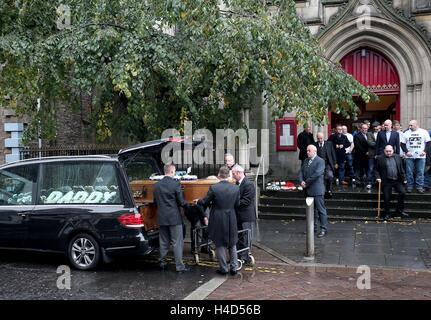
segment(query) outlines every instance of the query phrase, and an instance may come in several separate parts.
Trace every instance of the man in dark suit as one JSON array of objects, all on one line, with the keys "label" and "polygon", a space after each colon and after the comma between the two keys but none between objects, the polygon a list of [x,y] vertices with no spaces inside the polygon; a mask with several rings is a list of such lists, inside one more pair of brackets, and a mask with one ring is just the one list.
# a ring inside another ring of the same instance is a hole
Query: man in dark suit
[{"label": "man in dark suit", "polygon": [[336,133],[330,136],[329,141],[331,141],[335,149],[336,156],[338,168],[338,177],[340,184],[344,184],[345,170],[346,153],[345,149],[350,147],[351,145],[347,137],[343,133],[342,125],[338,124],[336,127]]},{"label": "man in dark suit", "polygon": [[382,217],[386,219],[390,217],[390,200],[393,188],[398,192],[398,199],[396,212],[403,217],[409,217],[404,211],[404,202],[406,191],[404,186],[407,183],[404,168],[400,156],[394,153],[392,145],[387,145],[384,149],[384,154],[377,157],[376,161],[375,170],[376,182],[382,183],[382,187],[384,196],[384,206],[385,210]]},{"label": "man in dark suit", "polygon": [[304,130],[298,135],[297,140],[297,146],[299,150],[299,159],[301,162],[301,166],[307,157],[307,146],[315,143],[313,135],[311,131],[313,129],[307,124],[303,126]]},{"label": "man in dark suit", "polygon": [[313,145],[309,145],[307,148],[307,152],[308,158],[304,162],[299,175],[299,179],[307,197],[314,197],[315,223],[315,231],[318,217],[320,221],[320,231],[317,237],[324,237],[327,233],[327,213],[324,201],[325,188],[324,181],[325,161],[317,156],[317,148]]},{"label": "man in dark suit", "polygon": [[230,254],[230,271],[231,275],[237,274],[238,263],[236,246],[238,239],[238,233],[235,207],[239,207],[240,199],[239,187],[228,182],[229,176],[229,170],[225,165],[219,169],[218,178],[222,181],[211,186],[206,196],[196,203],[205,207],[211,206],[208,227],[208,237],[212,240],[216,247],[216,253],[219,263],[219,268],[216,272],[225,276],[229,271],[227,263],[226,251],[229,250]]},{"label": "man in dark suit", "polygon": [[366,188],[370,190],[375,181],[374,170],[375,164],[376,150],[376,146],[377,136],[379,132],[380,124],[377,122],[373,122],[372,127],[372,131],[367,133],[368,151],[368,165],[367,180],[367,184]]},{"label": "man in dark suit", "polygon": [[393,147],[394,153],[398,154],[399,156],[400,152],[400,146],[399,133],[392,130],[392,121],[390,120],[386,120],[383,125],[383,130],[379,132],[377,136],[376,147],[376,155],[378,156],[383,154],[383,151],[386,146],[387,145],[391,145]]},{"label": "man in dark suit", "polygon": [[229,178],[231,181],[229,182],[232,182],[233,178],[232,173],[232,169],[236,164],[235,159],[233,155],[229,153],[226,153],[224,156],[224,164],[229,170]]},{"label": "man in dark suit", "polygon": [[[255,233],[256,215],[256,208],[255,204],[256,198],[256,192],[254,184],[250,180],[245,177],[244,170],[241,166],[235,165],[232,169],[232,173],[233,177],[236,181],[236,184],[239,185],[240,195],[240,200],[239,205],[236,209],[236,213],[238,226],[238,230],[243,230],[248,229],[251,231],[250,236],[250,246],[252,245],[252,241]],[[247,247],[247,239],[243,236],[239,241],[237,245],[237,250]],[[240,258],[246,263],[250,263],[250,258],[248,253],[244,251],[240,253]]]},{"label": "man in dark suit", "polygon": [[336,161],[336,156],[334,147],[331,141],[324,141],[324,136],[322,132],[318,132],[316,138],[317,136],[317,141],[315,145],[317,149],[317,155],[325,161],[325,168],[324,181],[325,179],[326,192],[325,196],[328,198],[332,198],[332,182],[334,178],[334,173],[336,168],[338,167]]},{"label": "man in dark suit", "polygon": [[359,127],[359,132],[355,135],[354,140],[355,149],[354,154],[354,165],[356,173],[356,176],[359,181],[365,185],[368,167],[368,136],[367,138],[368,127],[365,123],[361,123]]},{"label": "man in dark suit", "polygon": [[180,182],[173,178],[176,170],[174,165],[170,164],[164,166],[165,177],[155,184],[153,193],[154,199],[154,203],[157,208],[157,215],[158,223],[160,227],[159,232],[160,258],[160,268],[165,269],[167,264],[165,259],[170,247],[170,243],[172,243],[174,254],[176,267],[176,271],[182,273],[190,270],[184,265],[182,260],[183,252],[183,222],[180,207],[188,207],[183,197],[183,194],[181,189]]}]

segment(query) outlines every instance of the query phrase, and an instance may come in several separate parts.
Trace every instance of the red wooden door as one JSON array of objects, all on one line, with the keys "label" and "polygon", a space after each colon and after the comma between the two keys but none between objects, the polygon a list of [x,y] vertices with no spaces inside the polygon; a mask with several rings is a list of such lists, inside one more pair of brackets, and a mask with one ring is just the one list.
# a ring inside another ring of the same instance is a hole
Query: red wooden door
[{"label": "red wooden door", "polygon": [[385,95],[396,95],[396,110],[395,119],[400,121],[400,101],[399,97],[400,91],[400,82],[398,73],[394,65],[383,54],[368,48],[360,48],[346,55],[340,62],[343,69],[349,74],[353,76],[356,80],[376,94],[380,96]]}]

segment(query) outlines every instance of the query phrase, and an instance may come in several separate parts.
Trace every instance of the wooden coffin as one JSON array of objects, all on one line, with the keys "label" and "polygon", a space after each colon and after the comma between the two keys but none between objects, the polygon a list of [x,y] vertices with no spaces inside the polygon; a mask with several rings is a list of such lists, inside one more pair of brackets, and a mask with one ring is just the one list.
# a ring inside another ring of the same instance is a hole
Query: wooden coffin
[{"label": "wooden coffin", "polygon": [[[186,202],[192,203],[194,199],[199,199],[204,197],[207,193],[211,185],[219,182],[219,179],[198,179],[200,180],[185,181],[181,181],[181,184],[184,196]],[[138,180],[130,182],[130,184],[134,198],[137,204],[153,203],[154,199],[153,197],[154,185],[158,182],[151,180]]]},{"label": "wooden coffin", "polygon": [[[130,185],[135,201],[140,207],[140,212],[143,217],[145,230],[151,230],[158,229],[157,220],[157,212],[155,205],[153,204],[154,200],[153,196],[154,186],[158,181],[150,180],[138,180],[130,182]],[[200,199],[205,197],[211,185],[219,182],[219,179],[198,179],[200,180],[181,181],[181,184],[183,191],[185,201],[192,204],[194,199]]]}]

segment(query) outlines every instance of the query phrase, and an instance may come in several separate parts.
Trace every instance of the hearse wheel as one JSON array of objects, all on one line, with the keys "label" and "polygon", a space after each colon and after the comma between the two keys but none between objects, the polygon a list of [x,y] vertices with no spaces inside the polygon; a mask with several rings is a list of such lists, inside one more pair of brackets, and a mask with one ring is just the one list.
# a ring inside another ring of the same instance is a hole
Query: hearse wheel
[{"label": "hearse wheel", "polygon": [[91,236],[87,234],[79,234],[74,236],[69,243],[68,250],[68,257],[72,265],[77,269],[84,270],[88,270],[92,269],[96,267],[99,261],[100,257],[100,249],[99,245],[95,239]]}]

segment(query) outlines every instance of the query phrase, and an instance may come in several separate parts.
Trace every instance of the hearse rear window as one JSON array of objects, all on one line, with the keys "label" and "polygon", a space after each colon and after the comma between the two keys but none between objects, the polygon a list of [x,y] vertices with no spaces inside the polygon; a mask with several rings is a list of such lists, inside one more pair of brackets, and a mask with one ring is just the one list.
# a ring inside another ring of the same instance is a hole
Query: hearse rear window
[{"label": "hearse rear window", "polygon": [[132,161],[126,161],[123,165],[129,181],[141,180],[145,180],[150,178],[149,177],[154,174],[158,175],[162,174],[158,168],[157,161],[149,156],[134,157]]},{"label": "hearse rear window", "polygon": [[43,175],[42,184],[40,188],[39,204],[121,204],[122,202],[118,184],[115,165],[111,163],[85,162],[63,162],[61,163],[49,163],[43,164]]},{"label": "hearse rear window", "polygon": [[18,166],[0,170],[0,205],[31,205],[33,202],[32,192],[36,182],[37,174],[37,165],[28,165],[24,166]]}]

